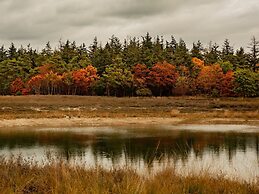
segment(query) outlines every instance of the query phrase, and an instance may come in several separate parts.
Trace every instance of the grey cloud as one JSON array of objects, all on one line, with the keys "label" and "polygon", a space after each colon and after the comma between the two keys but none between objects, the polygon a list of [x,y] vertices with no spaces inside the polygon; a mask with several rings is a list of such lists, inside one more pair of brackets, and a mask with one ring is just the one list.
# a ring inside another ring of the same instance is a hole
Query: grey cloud
[{"label": "grey cloud", "polygon": [[161,1],[153,0],[142,0],[144,1],[132,0],[134,1],[123,0],[118,4],[114,6],[110,6],[110,8],[105,14],[109,16],[119,17],[128,18],[138,18],[148,16],[153,16],[162,13],[167,10],[169,6],[166,4],[173,4],[169,2],[171,1],[159,0]]},{"label": "grey cloud", "polygon": [[165,38],[174,35],[178,38],[182,37],[190,45],[195,41],[200,40],[205,43],[211,41],[223,41],[226,37],[233,41],[235,45],[242,45],[247,43],[252,35],[259,36],[259,23],[257,19],[259,15],[259,6],[256,0],[248,0],[244,1],[238,0],[166,0],[68,0],[0,0],[0,43],[16,42],[19,44],[26,41],[38,46],[42,46],[49,40],[55,43],[61,38],[74,40],[78,42],[91,42],[95,35],[103,42],[107,41],[109,37],[113,34],[121,39],[127,36],[139,36],[144,35],[148,30],[153,36],[162,34]]}]

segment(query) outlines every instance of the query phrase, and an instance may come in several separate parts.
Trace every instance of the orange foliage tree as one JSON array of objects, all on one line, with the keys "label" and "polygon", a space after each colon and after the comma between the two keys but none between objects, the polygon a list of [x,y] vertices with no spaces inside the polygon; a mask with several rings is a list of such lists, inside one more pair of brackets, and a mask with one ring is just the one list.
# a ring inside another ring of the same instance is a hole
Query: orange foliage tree
[{"label": "orange foliage tree", "polygon": [[82,95],[87,94],[88,94],[88,91],[92,84],[99,79],[99,76],[97,74],[97,69],[92,66],[93,65],[88,65],[86,68],[75,71],[72,74],[73,79],[75,88],[75,93]]},{"label": "orange foliage tree", "polygon": [[59,94],[61,91],[62,80],[62,76],[57,74],[52,71],[51,71],[47,73],[46,73],[43,78],[43,85],[45,93],[53,95],[54,94]]},{"label": "orange foliage tree", "polygon": [[57,94],[59,93],[57,88],[61,85],[60,80],[61,82],[61,76],[51,70],[53,67],[53,65],[51,64],[45,64],[37,68],[39,72],[39,74],[32,77],[31,78],[27,83],[27,86],[30,91],[35,94]]},{"label": "orange foliage tree", "polygon": [[41,94],[41,89],[43,84],[44,76],[45,75],[38,74],[40,75],[36,75],[31,78],[27,83],[28,88],[30,89],[32,93],[37,94]]},{"label": "orange foliage tree", "polygon": [[190,71],[191,71],[190,73],[191,77],[195,78],[199,75],[200,71],[204,68],[204,61],[201,60],[195,57],[193,58],[192,59],[192,63],[193,65]]},{"label": "orange foliage tree", "polygon": [[12,94],[17,95],[19,93],[23,94],[22,93],[23,89],[24,89],[25,85],[21,78],[17,78],[11,83],[10,88],[10,90]]},{"label": "orange foliage tree", "polygon": [[223,81],[224,75],[221,67],[219,66],[221,65],[215,64],[217,65],[206,66],[203,68],[201,70],[196,80],[197,87],[200,92],[203,93],[211,95],[219,95],[221,88],[221,82]]},{"label": "orange foliage tree", "polygon": [[39,94],[49,94],[54,95],[52,94],[57,94],[61,93],[62,77],[62,76],[57,74],[52,71],[49,72],[45,74],[39,74],[35,76],[34,76],[27,82],[27,86],[30,90],[32,93]]},{"label": "orange foliage tree", "polygon": [[62,93],[68,95],[74,94],[74,88],[73,90],[74,85],[73,76],[72,77],[72,72],[65,72],[67,73],[63,73],[61,79],[62,77]]},{"label": "orange foliage tree", "polygon": [[175,66],[166,62],[162,63],[158,63],[153,66],[150,71],[149,76],[149,84],[153,89],[155,93],[153,94],[158,94],[158,92],[161,97],[164,91],[168,95],[170,95],[178,77],[179,77],[179,75],[177,71]]},{"label": "orange foliage tree", "polygon": [[220,95],[223,96],[233,96],[235,95],[234,90],[234,85],[235,87],[234,80],[234,72],[230,70],[231,71],[229,71],[225,74],[224,75],[224,76],[221,83],[220,91]]},{"label": "orange foliage tree", "polygon": [[192,63],[196,65],[196,66],[203,67],[204,67],[204,63],[205,64],[203,60],[198,59],[200,58],[193,57],[192,59]]}]

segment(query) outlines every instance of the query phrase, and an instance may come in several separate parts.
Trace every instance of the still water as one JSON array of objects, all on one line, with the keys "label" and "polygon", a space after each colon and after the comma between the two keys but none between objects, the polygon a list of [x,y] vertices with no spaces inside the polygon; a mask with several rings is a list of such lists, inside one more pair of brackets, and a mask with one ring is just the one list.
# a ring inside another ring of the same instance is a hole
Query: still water
[{"label": "still water", "polygon": [[27,162],[35,162],[40,165],[46,163],[50,160],[62,160],[74,165],[84,165],[88,167],[100,166],[104,168],[108,168],[128,167],[136,169],[139,173],[150,174],[171,166],[179,173],[183,175],[193,173],[210,172],[208,173],[222,174],[229,178],[237,178],[241,180],[252,181],[258,181],[259,175],[259,127],[255,126],[237,125],[181,125],[179,126],[141,127],[119,127],[113,128],[109,127],[95,128],[51,128],[15,130],[0,130],[0,156],[9,159],[13,157],[21,157]]}]

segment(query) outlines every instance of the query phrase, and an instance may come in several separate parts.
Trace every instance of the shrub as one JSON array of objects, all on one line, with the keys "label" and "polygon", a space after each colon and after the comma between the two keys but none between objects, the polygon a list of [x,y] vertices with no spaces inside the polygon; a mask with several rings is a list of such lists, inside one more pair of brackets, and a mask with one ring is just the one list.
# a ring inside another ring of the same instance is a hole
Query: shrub
[{"label": "shrub", "polygon": [[137,90],[136,91],[136,95],[139,96],[147,96],[145,97],[149,96],[152,96],[152,93],[150,89],[148,88],[142,88]]}]

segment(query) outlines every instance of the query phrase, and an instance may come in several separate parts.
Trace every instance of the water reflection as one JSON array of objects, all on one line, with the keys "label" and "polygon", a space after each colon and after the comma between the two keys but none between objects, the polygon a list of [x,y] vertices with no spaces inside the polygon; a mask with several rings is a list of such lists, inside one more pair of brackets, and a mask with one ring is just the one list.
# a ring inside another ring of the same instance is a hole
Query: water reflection
[{"label": "water reflection", "polygon": [[99,131],[83,129],[78,130],[68,129],[55,131],[50,130],[24,131],[0,132],[0,155],[7,157],[20,154],[25,158],[33,157],[37,162],[46,160],[49,154],[57,158],[61,158],[74,164],[86,164],[90,166],[100,165],[107,168],[122,166],[127,166],[142,170],[147,169],[150,171],[160,169],[166,166],[174,165],[180,173],[207,170],[218,173],[220,172],[228,174],[230,176],[236,176],[247,180],[256,179],[259,175],[259,133],[205,132],[180,130],[142,129],[117,129],[105,134],[105,130]]}]

